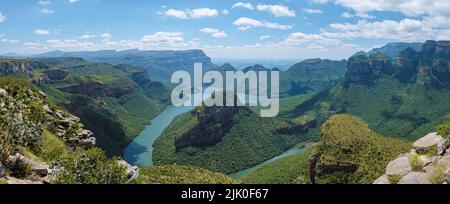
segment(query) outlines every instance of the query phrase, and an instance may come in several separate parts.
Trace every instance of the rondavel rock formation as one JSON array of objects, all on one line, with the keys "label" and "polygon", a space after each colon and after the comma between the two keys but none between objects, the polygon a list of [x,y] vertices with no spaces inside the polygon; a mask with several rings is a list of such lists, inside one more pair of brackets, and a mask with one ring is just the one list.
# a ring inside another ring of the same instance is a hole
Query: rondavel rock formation
[{"label": "rondavel rock formation", "polygon": [[447,184],[450,180],[450,135],[445,137],[441,136],[436,133],[431,133],[413,143],[413,148],[410,152],[399,155],[396,159],[390,162],[386,168],[386,174],[374,181],[374,184]]}]

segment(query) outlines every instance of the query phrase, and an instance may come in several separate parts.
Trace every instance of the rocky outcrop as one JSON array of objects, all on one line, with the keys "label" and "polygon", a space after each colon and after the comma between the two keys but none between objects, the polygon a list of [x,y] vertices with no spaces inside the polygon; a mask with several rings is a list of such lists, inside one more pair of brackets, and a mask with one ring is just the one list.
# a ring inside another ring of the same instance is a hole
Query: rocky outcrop
[{"label": "rocky outcrop", "polygon": [[97,82],[91,82],[87,83],[61,88],[58,89],[64,92],[75,94],[81,94],[89,96],[93,96],[95,94],[101,93],[105,89],[105,85],[103,83]]},{"label": "rocky outcrop", "polygon": [[69,72],[62,70],[48,70],[43,73],[49,78],[47,79],[54,80],[62,80],[66,78],[69,74]]},{"label": "rocky outcrop", "polygon": [[366,83],[371,81],[373,77],[373,70],[370,65],[368,58],[365,56],[356,56],[358,57],[353,57],[349,59],[347,66],[347,71],[345,75],[345,78],[347,82]]},{"label": "rocky outcrop", "polygon": [[425,154],[429,151],[433,151],[432,150],[433,147],[437,147],[438,144],[444,141],[444,138],[443,138],[435,132],[433,133],[431,133],[420,139],[414,142],[413,145],[414,149],[420,154]]},{"label": "rocky outcrop", "polygon": [[62,88],[59,88],[59,90],[69,93],[76,94],[80,94],[89,96],[100,95],[104,95],[112,97],[119,97],[130,93],[134,91],[136,87],[136,85],[135,84],[125,85],[115,88],[109,88],[108,86],[101,82],[87,82],[89,83],[85,83],[66,87]]},{"label": "rocky outcrop", "polygon": [[307,121],[304,123],[290,125],[290,126],[278,129],[277,132],[280,134],[290,134],[305,133],[314,128],[317,127],[318,123],[319,122],[315,119],[313,119],[308,121]]},{"label": "rocky outcrop", "polygon": [[402,177],[412,172],[412,167],[410,159],[406,156],[402,156],[389,163],[386,169],[386,175],[389,177],[397,176]]},{"label": "rocky outcrop", "polygon": [[4,75],[18,73],[25,73],[33,69],[48,69],[48,67],[45,63],[34,61],[13,60],[8,60],[10,61],[4,61],[0,62],[0,75]]},{"label": "rocky outcrop", "polygon": [[129,181],[136,179],[139,177],[139,168],[137,166],[133,166],[128,163],[127,162],[123,160],[120,160],[116,162],[120,163],[119,164],[125,167],[125,170],[128,177]]},{"label": "rocky outcrop", "polygon": [[412,152],[402,154],[396,159],[394,161],[390,162],[386,169],[386,174],[373,182],[375,184],[441,184],[450,182],[450,151],[449,147],[450,141],[450,136],[443,137],[435,133],[431,133],[414,142]]},{"label": "rocky outcrop", "polygon": [[233,118],[239,109],[246,110],[246,107],[226,106],[215,106],[211,107],[203,107],[195,109],[192,113],[196,118],[197,124],[193,129],[179,137],[175,141],[175,145],[178,150],[182,148],[190,146],[193,147],[205,147],[212,146],[216,144],[222,140],[222,139],[229,131],[234,125]]}]

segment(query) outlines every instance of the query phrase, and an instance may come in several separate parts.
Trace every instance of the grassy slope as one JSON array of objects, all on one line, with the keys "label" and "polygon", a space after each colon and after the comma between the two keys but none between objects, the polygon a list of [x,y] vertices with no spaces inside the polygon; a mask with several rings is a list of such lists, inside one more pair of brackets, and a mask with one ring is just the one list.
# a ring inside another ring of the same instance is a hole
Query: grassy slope
[{"label": "grassy slope", "polygon": [[308,151],[303,153],[283,158],[272,163],[265,165],[258,169],[254,172],[240,179],[243,183],[258,184],[305,184],[309,183],[308,163],[308,159],[312,151]]},{"label": "grassy slope", "polygon": [[142,169],[140,171],[140,175],[136,182],[136,183],[153,184],[236,184],[240,182],[231,178],[223,174],[213,172],[196,167],[188,166],[182,166],[168,165],[166,166],[160,166]]}]

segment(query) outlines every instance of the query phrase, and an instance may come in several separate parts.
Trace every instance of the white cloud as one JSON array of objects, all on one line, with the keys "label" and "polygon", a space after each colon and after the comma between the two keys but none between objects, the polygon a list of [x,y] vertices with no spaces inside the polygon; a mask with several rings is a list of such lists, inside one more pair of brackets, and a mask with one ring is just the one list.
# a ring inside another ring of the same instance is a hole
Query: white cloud
[{"label": "white cloud", "polygon": [[0,12],[0,23],[5,21],[6,20],[6,16],[4,15]]},{"label": "white cloud", "polygon": [[74,3],[79,2],[79,0],[68,0],[69,3]]},{"label": "white cloud", "polygon": [[86,35],[83,35],[77,38],[82,39],[89,39],[96,38],[96,35],[88,34],[84,34]]},{"label": "white cloud", "polygon": [[250,3],[239,2],[235,4],[232,6],[232,9],[237,8],[242,8],[250,10],[254,10],[254,6]]},{"label": "white cloud", "polygon": [[295,17],[296,15],[294,10],[291,10],[287,7],[283,5],[272,5],[260,4],[256,8],[260,11],[264,11],[272,13],[274,16],[279,17]]},{"label": "white cloud", "polygon": [[242,17],[233,22],[233,25],[238,26],[239,29],[244,31],[249,29],[252,28],[261,27],[273,29],[286,30],[292,29],[294,27],[291,25],[283,25],[281,24],[264,21],[262,21],[250,18],[244,17]]},{"label": "white cloud", "polygon": [[348,12],[345,12],[340,15],[344,18],[353,18],[354,16],[354,15]]},{"label": "white cloud", "polygon": [[47,30],[41,29],[37,29],[33,32],[37,35],[49,35],[51,32]]},{"label": "white cloud", "polygon": [[270,38],[272,37],[269,35],[264,35],[260,37],[261,42],[262,41]]},{"label": "white cloud", "polygon": [[102,38],[112,38],[113,37],[112,34],[108,33],[101,33],[100,36]]},{"label": "white cloud", "polygon": [[166,45],[170,45],[170,46],[175,44],[184,42],[183,35],[183,33],[179,32],[156,32],[156,33],[148,35],[143,36],[141,39],[141,41],[146,43],[153,44],[158,44],[158,45],[162,44]]},{"label": "white cloud", "polygon": [[206,17],[211,17],[218,16],[219,14],[219,13],[216,9],[206,8],[200,8],[196,9],[193,9],[190,13],[191,18],[198,19]]},{"label": "white cloud", "polygon": [[355,15],[361,18],[370,19],[376,18],[377,17],[366,13],[356,13]]},{"label": "white cloud", "polygon": [[51,4],[51,1],[44,0],[40,0],[39,2],[38,0],[38,4],[44,6]]},{"label": "white cloud", "polygon": [[217,29],[213,28],[204,28],[200,30],[200,31],[204,33],[211,34],[212,37],[217,38],[224,38],[228,37],[228,36],[225,31],[221,31]]},{"label": "white cloud", "polygon": [[195,19],[199,19],[207,17],[211,17],[218,16],[219,14],[218,10],[209,8],[197,8],[199,9],[194,9],[192,10],[188,9],[184,11],[182,10],[170,9],[164,12],[164,15],[181,19],[191,19],[189,18]]},{"label": "white cloud", "polygon": [[1,40],[1,42],[8,43],[17,44],[15,43],[20,43],[20,41],[18,40],[4,38],[4,39]]},{"label": "white cloud", "polygon": [[221,12],[225,15],[227,15],[231,12],[229,10],[225,9]]},{"label": "white cloud", "polygon": [[51,15],[49,14],[54,14],[55,12],[56,11],[45,8],[41,8],[43,9],[39,9],[38,12],[42,14]]},{"label": "white cloud", "polygon": [[414,16],[427,15],[434,16],[439,15],[450,16],[450,12],[448,11],[450,7],[450,1],[444,0],[384,0],[310,0],[315,3],[320,3],[333,2],[339,5],[352,9],[358,13],[366,13],[374,11],[389,11],[400,12],[408,16]]},{"label": "white cloud", "polygon": [[189,19],[188,14],[187,16],[186,12],[180,10],[170,9],[166,11],[165,14],[167,16],[173,17],[181,19]]},{"label": "white cloud", "polygon": [[303,12],[310,14],[319,14],[323,13],[323,11],[318,9],[303,9]]},{"label": "white cloud", "polygon": [[389,20],[370,22],[365,20],[361,20],[354,24],[346,23],[341,23],[331,24],[330,27],[333,31],[322,31],[323,36],[351,39],[356,38],[377,39],[381,39],[401,41],[424,41],[430,39],[448,39],[448,34],[450,33],[450,29],[449,25],[450,19],[441,17],[442,18],[426,18],[423,20],[419,20],[407,18],[399,21]]}]

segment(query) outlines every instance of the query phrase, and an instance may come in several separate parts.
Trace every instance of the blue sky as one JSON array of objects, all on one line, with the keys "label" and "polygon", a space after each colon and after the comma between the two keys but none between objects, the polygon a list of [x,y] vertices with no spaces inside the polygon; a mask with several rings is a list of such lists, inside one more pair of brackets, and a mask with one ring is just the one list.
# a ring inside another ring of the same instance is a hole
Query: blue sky
[{"label": "blue sky", "polygon": [[94,0],[0,0],[0,53],[37,53],[54,50],[64,50],[69,51],[115,49],[119,50],[136,48],[144,50],[165,49],[203,49],[212,58],[227,58],[302,59],[316,57],[335,59],[343,59],[360,50],[366,50],[393,41],[415,42],[429,39],[444,40],[450,36],[450,1],[426,0],[252,0],[245,1],[223,0]]}]

